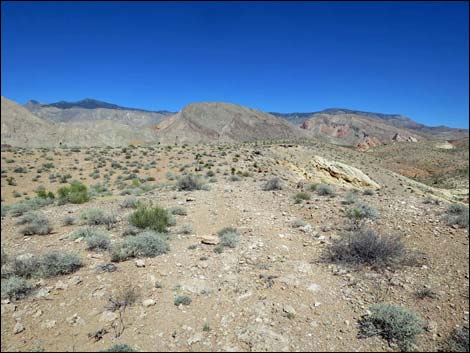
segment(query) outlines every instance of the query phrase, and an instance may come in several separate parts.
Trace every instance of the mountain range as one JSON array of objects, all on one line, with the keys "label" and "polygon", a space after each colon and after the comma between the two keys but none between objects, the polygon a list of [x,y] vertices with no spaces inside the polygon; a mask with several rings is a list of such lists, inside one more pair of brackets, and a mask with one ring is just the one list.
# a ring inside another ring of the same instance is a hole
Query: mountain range
[{"label": "mountain range", "polygon": [[164,110],[156,111],[125,107],[92,99],[86,99],[75,102],[62,101],[48,104],[30,100],[23,106],[2,96],[1,101],[2,127],[1,138],[2,144],[30,147],[53,146],[121,146],[131,144],[221,142],[230,142],[272,140],[294,140],[317,139],[331,143],[366,150],[377,145],[404,142],[414,142],[431,139],[452,140],[468,137],[468,129],[456,129],[443,126],[431,127],[418,123],[407,117],[396,114],[384,114],[334,108],[308,113],[269,113],[235,104],[219,102],[205,102],[189,104],[177,113]]}]

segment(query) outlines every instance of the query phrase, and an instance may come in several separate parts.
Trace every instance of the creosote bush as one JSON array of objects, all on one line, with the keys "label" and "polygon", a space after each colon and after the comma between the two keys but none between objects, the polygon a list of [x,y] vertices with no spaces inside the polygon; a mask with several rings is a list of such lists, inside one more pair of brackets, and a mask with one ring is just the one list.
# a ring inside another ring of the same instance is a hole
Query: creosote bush
[{"label": "creosote bush", "polygon": [[421,319],[412,312],[404,308],[388,304],[378,304],[370,307],[371,314],[363,316],[359,322],[360,331],[359,334],[360,337],[369,337],[378,335],[389,341],[397,344],[402,350],[406,351],[410,349],[415,340],[415,336],[423,331],[424,325]]},{"label": "creosote bush", "polygon": [[60,188],[57,190],[59,199],[59,204],[64,204],[68,203],[77,204],[81,204],[89,201],[90,197],[87,186],[82,183],[78,181],[74,181],[67,187],[65,186]]},{"label": "creosote bush", "polygon": [[149,229],[159,233],[167,231],[167,228],[170,224],[170,215],[168,211],[161,207],[155,206],[140,205],[137,210],[132,213],[129,218],[129,222],[133,225],[139,228],[144,229]]}]

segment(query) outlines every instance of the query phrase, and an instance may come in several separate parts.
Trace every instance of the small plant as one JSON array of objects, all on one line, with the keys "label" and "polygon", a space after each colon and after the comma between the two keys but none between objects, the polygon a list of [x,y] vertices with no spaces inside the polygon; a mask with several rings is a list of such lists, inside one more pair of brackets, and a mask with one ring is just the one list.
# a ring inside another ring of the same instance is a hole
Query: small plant
[{"label": "small plant", "polygon": [[378,218],[378,213],[376,209],[366,204],[361,202],[357,202],[355,206],[351,208],[346,211],[346,216],[352,220],[356,227],[357,228],[361,222],[365,219],[374,219]]},{"label": "small plant", "polygon": [[113,344],[112,346],[107,349],[102,351],[103,352],[137,352],[135,349],[130,346],[126,344]]},{"label": "small plant", "polygon": [[184,191],[203,190],[204,188],[204,183],[203,179],[199,176],[191,174],[182,177],[178,179],[177,184],[177,189],[180,191]]},{"label": "small plant", "polygon": [[97,225],[102,224],[103,219],[104,217],[104,213],[101,209],[95,208],[90,208],[92,209],[87,209],[83,211],[80,215],[80,218],[86,222],[86,224],[91,225]]},{"label": "small plant", "polygon": [[469,335],[469,328],[467,322],[467,326],[460,327],[456,329],[454,329],[449,337],[442,347],[444,352],[470,352]]},{"label": "small plant", "polygon": [[131,214],[129,218],[129,222],[133,225],[139,228],[144,229],[150,229],[157,232],[166,232],[167,228],[170,224],[170,216],[167,210],[157,206],[158,207],[146,206],[143,205],[138,207],[138,209]]},{"label": "small plant", "polygon": [[18,299],[22,299],[31,291],[32,287],[26,280],[20,277],[12,276],[8,278],[1,281],[1,298]]},{"label": "small plant", "polygon": [[24,235],[35,235],[33,234],[42,235],[46,235],[52,232],[52,227],[48,219],[43,214],[31,212],[27,212],[16,224],[27,224],[21,230],[20,228],[20,233]]},{"label": "small plant", "polygon": [[219,247],[224,248],[224,247],[235,248],[239,240],[239,235],[238,230],[232,227],[226,227],[221,230],[217,233],[220,241],[219,243]]},{"label": "small plant", "polygon": [[305,226],[307,223],[304,221],[300,219],[298,219],[292,222],[292,227],[295,228],[299,228]]},{"label": "small plant", "polygon": [[263,185],[262,190],[267,191],[277,190],[281,190],[283,189],[283,185],[281,179],[277,177],[276,177],[267,181],[266,184]]},{"label": "small plant", "polygon": [[310,200],[310,194],[306,192],[299,192],[294,195],[294,200],[297,205],[303,201]]},{"label": "small plant", "polygon": [[326,184],[318,184],[316,187],[316,193],[321,196],[331,196],[335,194],[333,188],[330,186]]},{"label": "small plant", "polygon": [[113,248],[111,254],[111,261],[116,262],[124,261],[130,258],[141,257],[154,257],[165,253],[169,251],[169,247],[166,240],[163,235],[151,231],[147,231],[132,237],[127,237],[118,245]]},{"label": "small plant", "polygon": [[51,251],[40,256],[38,262],[38,274],[45,277],[51,277],[68,274],[72,273],[79,269],[83,264],[81,259],[78,255],[70,253],[66,253],[57,251]]},{"label": "small plant", "polygon": [[90,250],[96,250],[101,251],[108,250],[110,247],[110,240],[108,235],[103,233],[99,233],[92,236],[86,238],[87,249]]},{"label": "small plant", "polygon": [[187,212],[185,208],[181,207],[173,207],[169,209],[169,212],[173,215],[179,215],[186,216],[187,214]]},{"label": "small plant", "polygon": [[237,182],[241,180],[240,176],[236,175],[231,175],[229,179],[230,181]]},{"label": "small plant", "polygon": [[184,296],[177,296],[174,301],[175,306],[184,305],[186,306],[191,304],[192,300],[189,296],[188,296],[182,295]]},{"label": "small plant", "polygon": [[191,224],[184,224],[183,226],[182,224],[180,231],[179,229],[179,233],[189,235],[187,234],[192,234],[194,232],[193,228]]},{"label": "small plant", "polygon": [[363,195],[368,196],[373,196],[375,194],[374,190],[370,189],[367,189],[363,191]]},{"label": "small plant", "polygon": [[359,322],[360,331],[359,334],[360,337],[369,337],[377,335],[381,336],[388,341],[395,343],[403,350],[407,351],[415,341],[415,336],[423,331],[423,321],[413,313],[406,309],[388,304],[377,304],[370,308],[371,314],[363,316]]},{"label": "small plant", "polygon": [[37,271],[38,267],[38,262],[37,258],[32,255],[28,254],[23,254],[25,255],[20,255],[15,257],[10,261],[8,270],[10,271],[12,275],[27,278],[34,276]]},{"label": "small plant", "polygon": [[62,224],[65,226],[70,226],[75,224],[76,222],[76,221],[75,217],[71,216],[68,216],[64,217]]},{"label": "small plant", "polygon": [[204,323],[203,327],[203,331],[205,332],[209,332],[210,331],[210,327],[208,323],[206,323],[208,322]]},{"label": "small plant", "polygon": [[119,205],[123,208],[136,208],[139,206],[139,202],[137,198],[134,195],[123,200],[121,204]]},{"label": "small plant", "polygon": [[434,299],[437,299],[438,297],[437,293],[431,289],[426,287],[423,288],[419,289],[415,292],[416,299],[417,298],[422,300],[428,298]]},{"label": "small plant", "polygon": [[444,217],[444,219],[448,225],[456,225],[462,228],[469,228],[469,207],[461,204],[454,203],[449,206]]},{"label": "small plant", "polygon": [[330,247],[328,256],[330,261],[335,262],[342,262],[352,264],[367,264],[379,267],[383,267],[394,264],[405,262],[406,253],[405,248],[400,238],[391,236],[378,236],[373,230],[360,230],[343,235],[339,239],[335,239]]},{"label": "small plant", "polygon": [[346,195],[345,199],[341,201],[342,204],[349,205],[353,204],[357,202],[357,192],[353,191],[351,191]]}]

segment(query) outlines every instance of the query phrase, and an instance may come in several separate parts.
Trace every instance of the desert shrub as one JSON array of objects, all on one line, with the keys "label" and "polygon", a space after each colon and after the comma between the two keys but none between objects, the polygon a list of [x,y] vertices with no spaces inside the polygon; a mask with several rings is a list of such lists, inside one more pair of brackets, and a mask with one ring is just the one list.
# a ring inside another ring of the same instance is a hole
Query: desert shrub
[{"label": "desert shrub", "polygon": [[130,258],[141,257],[154,257],[165,253],[169,251],[169,247],[165,238],[162,234],[159,234],[152,231],[146,231],[135,236],[126,238],[119,244],[112,249],[111,256],[111,260],[114,262],[124,261]]},{"label": "desert shrub", "polygon": [[83,220],[89,225],[106,225],[109,230],[117,221],[117,217],[113,214],[105,214],[101,209],[95,208],[91,208],[93,209],[88,209],[82,212],[80,216],[82,220]]},{"label": "desert shrub", "polygon": [[369,196],[373,196],[375,194],[374,190],[370,189],[367,189],[363,191],[363,195]]},{"label": "desert shrub", "polygon": [[344,200],[341,201],[342,204],[348,205],[353,204],[357,202],[357,192],[353,191],[349,191]]},{"label": "desert shrub", "polygon": [[44,277],[51,277],[68,274],[72,273],[79,269],[83,264],[81,258],[77,255],[72,253],[68,253],[56,251],[52,251],[44,254],[39,257],[38,262],[38,274]]},{"label": "desert shrub", "polygon": [[18,203],[11,206],[9,210],[9,212],[13,217],[17,217],[22,215],[28,212],[29,211],[36,210],[40,208],[48,205],[54,202],[54,200],[49,198],[44,199],[42,198],[36,197],[29,200],[24,200]]},{"label": "desert shrub", "polygon": [[90,250],[96,250],[100,251],[107,250],[110,248],[110,239],[108,235],[103,233],[98,233],[96,234],[86,238],[87,249]]},{"label": "desert shrub", "polygon": [[426,197],[424,201],[423,202],[424,204],[428,204],[439,205],[440,203],[441,202],[437,199],[430,197]]},{"label": "desert shrub", "polygon": [[118,343],[120,344],[114,344],[110,347],[108,349],[101,351],[104,352],[137,352],[135,349],[130,346],[126,344]]},{"label": "desert shrub", "polygon": [[203,189],[204,183],[203,179],[200,176],[196,175],[191,174],[178,178],[177,183],[177,189],[180,191],[184,191],[201,190]]},{"label": "desert shrub", "polygon": [[155,207],[142,205],[137,208],[137,210],[132,213],[129,218],[129,222],[133,225],[139,228],[144,229],[149,229],[153,230],[157,232],[166,232],[170,222],[170,216],[167,210],[157,206]]},{"label": "desert shrub", "polygon": [[20,277],[12,276],[8,278],[1,281],[1,297],[4,298],[15,299],[19,299],[23,298],[31,291],[32,287],[26,280]]},{"label": "desert shrub", "polygon": [[297,228],[305,226],[307,223],[304,221],[300,219],[298,219],[293,221],[291,226],[294,228]]},{"label": "desert shrub", "polygon": [[360,230],[343,235],[333,241],[329,249],[328,257],[330,261],[334,262],[354,264],[368,264],[377,267],[383,267],[394,264],[405,263],[407,254],[404,246],[400,238],[391,236],[378,236],[374,231],[361,229]]},{"label": "desert shrub", "polygon": [[120,205],[123,208],[137,208],[139,204],[139,202],[138,200],[134,195],[123,200]]},{"label": "desert shrub", "polygon": [[215,172],[211,170],[207,171],[206,175],[208,178],[213,177],[215,176]]},{"label": "desert shrub", "polygon": [[46,235],[50,233],[53,229],[47,217],[40,213],[28,212],[16,223],[19,224],[25,224],[25,227],[20,229],[20,233],[24,235],[35,235],[33,234],[42,235]]},{"label": "desert shrub", "polygon": [[346,211],[346,216],[355,222],[358,222],[365,219],[375,219],[378,217],[378,213],[376,209],[366,204],[361,202],[357,202],[355,206],[351,208]]},{"label": "desert shrub", "polygon": [[454,329],[444,344],[443,343],[442,351],[451,352],[470,352],[469,335],[469,328],[467,323],[467,326],[460,327],[456,329]]},{"label": "desert shrub", "polygon": [[59,203],[62,204],[68,203],[77,204],[81,204],[89,201],[90,197],[87,186],[82,183],[78,181],[74,181],[67,187],[61,187],[57,190],[59,198]]},{"label": "desert shrub", "polygon": [[54,199],[55,197],[54,193],[50,191],[48,193],[44,186],[39,186],[35,191],[37,195],[37,197],[45,199],[50,198],[50,199]]},{"label": "desert shrub", "polygon": [[241,180],[240,176],[236,175],[231,175],[229,178],[230,181],[236,182]]},{"label": "desert shrub", "polygon": [[7,215],[10,208],[10,207],[6,205],[0,204],[0,217],[2,218],[6,216]]},{"label": "desert shrub", "polygon": [[142,232],[142,230],[132,225],[131,225],[124,229],[122,236],[126,237],[127,236],[134,236]]},{"label": "desert shrub", "polygon": [[424,299],[429,298],[434,299],[438,298],[438,296],[436,292],[429,288],[426,287],[418,289],[415,293],[414,292],[416,298],[420,299]]},{"label": "desert shrub", "polygon": [[182,225],[180,230],[179,231],[180,234],[192,234],[193,232],[193,228],[191,224],[185,224],[183,225]]},{"label": "desert shrub", "polygon": [[181,295],[183,296],[177,296],[174,301],[175,306],[184,305],[186,306],[191,304],[192,300],[189,296]]},{"label": "desert shrub", "polygon": [[263,185],[262,190],[267,191],[278,190],[282,190],[283,188],[283,184],[280,178],[276,177],[269,180]]},{"label": "desert shrub", "polygon": [[318,184],[315,190],[317,194],[321,196],[334,195],[334,191],[332,187],[330,185],[324,184]]},{"label": "desert shrub", "polygon": [[378,304],[370,307],[371,314],[363,316],[359,322],[359,337],[369,337],[378,335],[389,341],[397,344],[400,349],[407,351],[415,341],[415,336],[423,331],[423,321],[412,312],[404,308],[388,304]]},{"label": "desert shrub", "polygon": [[235,248],[239,240],[239,235],[238,230],[232,227],[226,227],[219,231],[217,234],[220,240],[219,244],[222,248],[223,247]]},{"label": "desert shrub", "polygon": [[85,228],[80,228],[74,231],[70,234],[70,238],[76,240],[74,239],[82,238],[86,239],[95,235],[101,233],[100,231],[95,229],[91,227],[83,227]]},{"label": "desert shrub", "polygon": [[310,200],[311,197],[309,193],[305,192],[299,192],[294,195],[294,200],[296,204],[301,203],[301,202],[306,200]]},{"label": "desert shrub", "polygon": [[64,216],[63,222],[62,222],[64,226],[67,226],[74,225],[76,221],[75,217],[71,216],[66,216],[65,218]]},{"label": "desert shrub", "polygon": [[185,208],[176,206],[169,209],[169,212],[173,215],[180,215],[184,216],[187,215],[187,212]]},{"label": "desert shrub", "polygon": [[455,203],[450,205],[446,211],[446,214],[444,215],[444,219],[448,225],[456,225],[462,228],[467,228],[469,225],[469,207],[465,205]]},{"label": "desert shrub", "polygon": [[25,255],[20,255],[13,258],[9,263],[9,267],[8,271],[15,276],[27,278],[34,276],[37,271],[38,267],[38,259],[31,254],[23,254]]}]

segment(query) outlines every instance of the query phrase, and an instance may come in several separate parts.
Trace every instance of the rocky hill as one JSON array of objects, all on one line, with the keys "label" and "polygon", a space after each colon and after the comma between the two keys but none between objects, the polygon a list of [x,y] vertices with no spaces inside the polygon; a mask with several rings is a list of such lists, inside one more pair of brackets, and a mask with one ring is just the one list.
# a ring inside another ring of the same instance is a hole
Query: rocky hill
[{"label": "rocky hill", "polygon": [[391,142],[400,142],[407,141],[411,142],[422,139],[459,139],[468,137],[469,129],[462,129],[450,128],[445,126],[431,127],[418,123],[407,117],[397,114],[384,114],[345,109],[330,108],[319,112],[305,113],[271,113],[274,115],[283,118],[296,124],[302,128],[310,131],[310,134],[318,138],[322,138],[331,143],[349,146],[356,146],[362,149],[367,149],[382,144],[387,144]]},{"label": "rocky hill", "polygon": [[166,119],[155,127],[160,140],[166,142],[178,141],[182,142],[243,141],[278,139],[300,139],[308,137],[305,131],[282,119],[258,110],[230,103],[212,102],[190,104],[178,113]]}]

